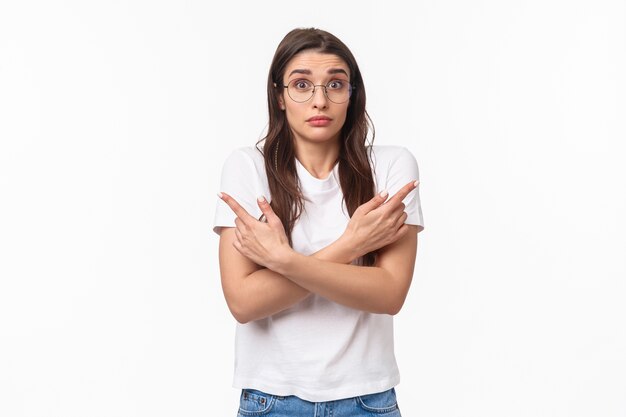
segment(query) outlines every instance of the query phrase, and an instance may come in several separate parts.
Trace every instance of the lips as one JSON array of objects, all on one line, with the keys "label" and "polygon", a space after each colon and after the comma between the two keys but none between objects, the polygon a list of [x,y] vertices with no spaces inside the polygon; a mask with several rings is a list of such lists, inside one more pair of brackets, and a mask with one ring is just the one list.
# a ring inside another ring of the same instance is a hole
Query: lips
[{"label": "lips", "polygon": [[325,116],[315,116],[308,119],[307,120],[308,125],[314,127],[325,127],[330,125],[331,121],[331,119]]},{"label": "lips", "polygon": [[332,120],[328,117],[326,116],[314,116],[306,120],[307,122],[322,121],[328,121]]}]

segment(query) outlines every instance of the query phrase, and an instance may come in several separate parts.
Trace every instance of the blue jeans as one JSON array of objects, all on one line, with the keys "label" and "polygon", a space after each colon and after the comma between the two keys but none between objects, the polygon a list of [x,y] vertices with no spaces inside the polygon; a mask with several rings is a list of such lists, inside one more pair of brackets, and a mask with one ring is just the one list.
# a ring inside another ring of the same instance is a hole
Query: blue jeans
[{"label": "blue jeans", "polygon": [[362,416],[401,417],[394,388],[382,392],[327,402],[310,402],[295,396],[279,396],[265,393],[261,391],[247,388],[242,390],[240,398],[240,404],[237,417],[267,416],[272,417],[357,417]]}]

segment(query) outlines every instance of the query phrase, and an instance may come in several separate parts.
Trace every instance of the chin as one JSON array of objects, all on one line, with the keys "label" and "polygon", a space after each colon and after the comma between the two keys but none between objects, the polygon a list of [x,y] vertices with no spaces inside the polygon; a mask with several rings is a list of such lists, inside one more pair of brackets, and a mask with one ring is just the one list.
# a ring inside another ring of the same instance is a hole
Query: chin
[{"label": "chin", "polygon": [[338,140],[338,136],[336,135],[313,135],[306,138],[310,141],[316,143],[331,142],[337,140]]},{"label": "chin", "polygon": [[317,128],[318,130],[310,132],[307,136],[309,140],[317,142],[321,142],[330,141],[334,139],[339,137],[340,131],[336,131],[322,128]]}]

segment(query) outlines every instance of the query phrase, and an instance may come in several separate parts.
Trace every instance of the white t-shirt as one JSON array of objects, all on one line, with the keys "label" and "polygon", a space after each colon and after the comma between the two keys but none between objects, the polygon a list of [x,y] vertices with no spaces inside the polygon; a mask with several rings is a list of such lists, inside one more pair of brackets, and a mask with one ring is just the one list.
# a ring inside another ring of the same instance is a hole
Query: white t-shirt
[{"label": "white t-shirt", "polygon": [[[400,377],[394,353],[393,316],[385,314],[375,314],[350,308],[315,294],[310,295],[287,309],[266,318],[242,324],[237,322],[235,348],[234,388],[250,388],[281,396],[294,395],[311,402],[330,401],[384,391],[398,384]],[[308,256],[337,240],[344,231],[349,220],[338,178],[338,164],[326,179],[314,178],[296,158],[297,172],[303,193],[310,201],[304,201],[304,211],[292,230],[293,250]],[[254,146],[234,150],[223,165],[220,190],[234,197],[252,216],[259,218],[262,214],[255,200],[261,195],[271,201],[263,157]],[[415,157],[404,147],[374,145],[371,157],[377,192],[386,189],[391,196],[410,181],[420,178]],[[410,193],[404,200],[408,224],[419,225],[419,230],[424,228],[418,188]],[[218,234],[221,227],[235,227],[235,215],[225,203],[218,198],[213,229]]]}]

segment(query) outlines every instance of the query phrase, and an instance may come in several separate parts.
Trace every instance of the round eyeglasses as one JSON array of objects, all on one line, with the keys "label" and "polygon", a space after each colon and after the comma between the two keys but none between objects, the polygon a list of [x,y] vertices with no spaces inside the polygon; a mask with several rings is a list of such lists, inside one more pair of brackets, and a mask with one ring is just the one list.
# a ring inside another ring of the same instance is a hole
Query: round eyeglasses
[{"label": "round eyeglasses", "polygon": [[341,80],[333,80],[324,85],[314,85],[311,81],[304,79],[294,79],[282,87],[287,88],[288,96],[294,101],[298,103],[302,103],[311,99],[315,93],[316,87],[322,87],[327,98],[332,102],[336,104],[342,104],[349,100],[354,87],[349,82]]}]

